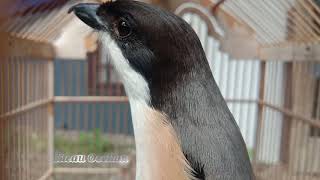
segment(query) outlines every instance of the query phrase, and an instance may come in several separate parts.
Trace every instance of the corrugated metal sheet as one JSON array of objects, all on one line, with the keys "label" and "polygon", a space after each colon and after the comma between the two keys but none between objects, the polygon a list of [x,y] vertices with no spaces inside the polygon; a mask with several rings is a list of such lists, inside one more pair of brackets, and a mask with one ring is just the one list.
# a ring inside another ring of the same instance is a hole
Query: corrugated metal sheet
[{"label": "corrugated metal sheet", "polygon": [[[261,143],[260,145],[262,149],[266,149],[268,151],[263,151],[259,152],[258,156],[259,160],[269,163],[278,162],[280,159],[281,140],[283,119],[284,118],[283,114],[277,111],[270,109],[265,109],[265,113],[263,115],[263,120],[264,119],[262,127],[262,131],[260,135],[261,139]],[[284,62],[271,61],[266,64],[265,91],[265,95],[264,100],[268,103],[275,105],[279,107],[284,107],[285,92],[284,92],[286,88],[284,87],[285,83],[285,67]],[[264,152],[270,152],[268,153],[262,153]]]},{"label": "corrugated metal sheet", "polygon": [[[317,1],[311,0],[270,0],[266,1],[260,0],[226,0],[222,6],[224,10],[251,27],[256,32],[258,41],[263,45],[278,45],[285,42],[312,43],[318,43],[320,39],[320,8]],[[218,2],[218,0],[210,0],[214,3]]]}]

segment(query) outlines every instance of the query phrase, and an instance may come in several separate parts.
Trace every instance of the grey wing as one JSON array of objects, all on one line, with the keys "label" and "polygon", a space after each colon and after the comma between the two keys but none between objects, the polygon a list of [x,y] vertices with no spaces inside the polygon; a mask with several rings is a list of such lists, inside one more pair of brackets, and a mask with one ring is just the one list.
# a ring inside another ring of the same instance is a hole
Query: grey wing
[{"label": "grey wing", "polygon": [[[201,121],[204,122],[209,122],[211,123],[198,124],[190,123],[186,126],[182,128],[176,128],[184,131],[178,132],[179,139],[181,139],[183,152],[193,168],[198,173],[197,178],[205,180],[249,180],[253,179],[253,175],[251,166],[246,147],[239,129],[230,113],[223,111],[218,112],[214,110],[207,113],[208,121]],[[193,120],[188,122],[198,122]],[[179,117],[182,118],[191,118],[189,117]]]}]

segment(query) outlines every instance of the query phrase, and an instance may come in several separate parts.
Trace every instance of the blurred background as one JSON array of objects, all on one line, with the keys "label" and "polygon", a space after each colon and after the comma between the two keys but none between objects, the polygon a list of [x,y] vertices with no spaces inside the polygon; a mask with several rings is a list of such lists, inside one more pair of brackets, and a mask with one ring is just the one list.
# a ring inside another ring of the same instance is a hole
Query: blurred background
[{"label": "blurred background", "polygon": [[[77,3],[89,1],[76,0],[2,0],[0,6],[0,180],[76,180],[88,179],[133,180],[135,171],[135,151],[130,109],[124,89],[108,60],[109,56],[101,47],[94,32],[73,15],[67,14],[68,8]],[[191,1],[187,0],[146,0],[145,2],[156,4],[177,14],[191,25],[200,38],[213,74],[239,126],[244,137],[257,179],[290,180],[320,180],[320,6],[320,0],[227,0],[218,8],[212,8],[218,0]],[[126,164],[93,163],[55,163],[55,155],[60,153],[65,155],[84,154],[104,154],[125,155],[130,161]]]}]

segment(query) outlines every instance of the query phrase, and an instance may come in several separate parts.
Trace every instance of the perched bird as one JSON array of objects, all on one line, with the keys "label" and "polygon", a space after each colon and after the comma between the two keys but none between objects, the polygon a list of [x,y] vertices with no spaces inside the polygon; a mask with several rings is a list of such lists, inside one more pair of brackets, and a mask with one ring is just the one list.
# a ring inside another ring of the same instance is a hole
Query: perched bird
[{"label": "perched bird", "polygon": [[222,96],[209,68],[205,53],[196,34],[184,20],[174,14],[160,8],[140,2],[128,0],[119,0],[98,4],[85,3],[73,6],[70,10],[85,23],[99,32],[103,46],[109,54],[116,71],[119,75],[129,98],[132,115],[136,146],[137,163],[136,180],[187,180],[191,179],[210,180],[250,180],[254,178],[246,147],[239,129]]}]

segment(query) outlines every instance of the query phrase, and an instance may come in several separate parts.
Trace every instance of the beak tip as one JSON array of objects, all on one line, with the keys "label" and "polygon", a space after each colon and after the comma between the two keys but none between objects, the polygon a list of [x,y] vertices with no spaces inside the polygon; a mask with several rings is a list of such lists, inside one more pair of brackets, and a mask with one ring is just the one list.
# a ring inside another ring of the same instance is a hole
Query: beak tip
[{"label": "beak tip", "polygon": [[101,28],[102,25],[98,16],[97,15],[97,11],[100,5],[95,3],[80,3],[75,5],[74,5],[69,8],[68,11],[69,14],[73,12],[78,18],[91,27],[95,29],[97,29]]}]

